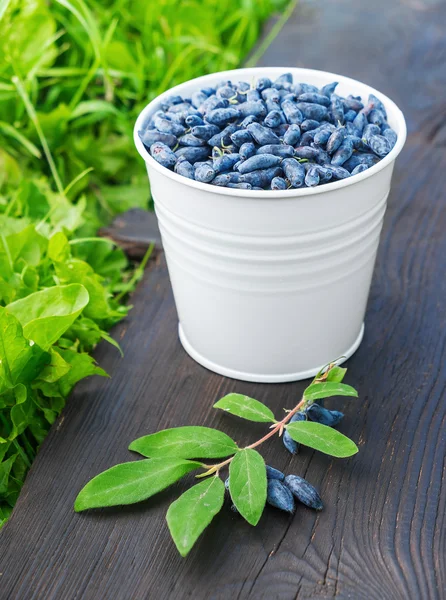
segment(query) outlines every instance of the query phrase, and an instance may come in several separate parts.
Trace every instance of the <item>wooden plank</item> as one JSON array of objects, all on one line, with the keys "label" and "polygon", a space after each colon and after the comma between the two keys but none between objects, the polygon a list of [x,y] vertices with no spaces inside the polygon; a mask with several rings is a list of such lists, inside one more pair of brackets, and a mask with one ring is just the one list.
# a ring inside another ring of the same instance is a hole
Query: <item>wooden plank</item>
[{"label": "wooden plank", "polygon": [[101,343],[95,357],[112,376],[110,380],[95,378],[80,384],[41,449],[12,517],[0,535],[0,597],[16,599],[184,599],[310,599],[335,598],[360,600],[441,599],[446,598],[445,523],[446,490],[444,463],[446,449],[445,352],[446,243],[444,118],[439,116],[446,90],[446,43],[442,26],[446,19],[446,5],[429,2],[360,3],[344,0],[335,3],[303,2],[264,59],[264,64],[300,65],[341,72],[366,81],[393,97],[406,111],[410,134],[407,146],[398,162],[367,314],[365,340],[350,361],[348,382],[360,389],[360,401],[335,402],[347,414],[340,430],[359,442],[360,454],[344,462],[306,450],[292,459],[276,441],[265,446],[265,459],[276,467],[305,476],[319,488],[327,508],[319,515],[300,506],[293,518],[267,508],[258,527],[252,528],[226,508],[216,519],[187,559],[179,558],[164,523],[167,505],[186,486],[182,483],[140,505],[76,515],[71,508],[77,492],[91,476],[132,456],[125,448],[134,437],[166,427],[194,423],[221,427],[241,443],[252,441],[264,428],[259,424],[245,425],[211,408],[213,401],[231,390],[246,393],[268,403],[276,411],[293,404],[306,384],[261,385],[237,382],[214,375],[194,363],[180,347],[176,333],[176,314],[162,253],[131,300],[135,307],[127,321],[114,331],[125,351],[125,359]]}]

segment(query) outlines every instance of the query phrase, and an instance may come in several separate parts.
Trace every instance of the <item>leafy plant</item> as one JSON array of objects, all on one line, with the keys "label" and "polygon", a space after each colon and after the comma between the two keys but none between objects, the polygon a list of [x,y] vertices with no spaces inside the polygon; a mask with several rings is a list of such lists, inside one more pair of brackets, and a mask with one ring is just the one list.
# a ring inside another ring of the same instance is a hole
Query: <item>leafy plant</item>
[{"label": "leafy plant", "polygon": [[99,227],[110,221],[113,215],[136,206],[144,208],[151,206],[147,177],[134,148],[131,131],[137,115],[147,102],[173,84],[207,73],[237,66],[256,40],[263,22],[276,8],[281,8],[286,0],[259,0],[255,2],[207,0],[189,0],[186,4],[173,0],[53,0],[0,0],[0,527],[8,518],[36,452],[74,385],[88,375],[107,375],[96,365],[89,353],[102,338],[120,348],[106,332],[129,312],[122,302],[140,279],[150,250],[141,265],[134,270],[122,252],[107,240],[94,237]]},{"label": "leafy plant", "polygon": [[[225,486],[219,476],[223,469],[229,466],[229,477],[226,482],[235,510],[253,526],[258,525],[266,503],[293,513],[294,507],[293,495],[308,506],[320,511],[322,503],[316,491],[307,481],[295,475],[284,476],[280,471],[266,465],[257,448],[270,438],[281,435],[286,431],[294,441],[334,457],[345,458],[354,455],[358,450],[356,444],[346,436],[326,425],[308,420],[309,408],[320,399],[335,396],[357,397],[357,392],[350,386],[341,383],[346,371],[333,363],[320,371],[313,382],[304,392],[302,400],[279,421],[269,408],[257,400],[237,394],[228,394],[213,406],[253,422],[270,423],[270,431],[260,439],[244,448],[239,448],[235,441],[221,431],[205,427],[181,427],[162,431],[139,438],[130,444],[129,449],[142,454],[146,459],[117,465],[93,478],[78,494],[74,507],[77,512],[94,508],[137,503],[148,498],[169,486],[191,471],[203,469],[196,477],[205,479],[182,494],[168,509],[167,521],[170,532],[180,554],[186,556],[202,533],[222,507],[224,502]],[[190,459],[216,458],[229,457],[222,461],[212,465]]]}]

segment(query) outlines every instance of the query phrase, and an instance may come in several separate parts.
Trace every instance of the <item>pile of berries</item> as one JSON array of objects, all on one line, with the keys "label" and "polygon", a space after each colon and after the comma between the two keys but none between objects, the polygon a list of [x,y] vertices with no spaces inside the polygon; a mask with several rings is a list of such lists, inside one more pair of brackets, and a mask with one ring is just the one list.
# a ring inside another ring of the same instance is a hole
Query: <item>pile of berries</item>
[{"label": "pile of berries", "polygon": [[371,93],[365,105],[360,97],[351,95],[344,98],[335,93],[337,82],[330,83],[319,89],[312,84],[294,83],[291,73],[285,73],[273,81],[265,77],[258,79],[256,83],[222,81],[215,87],[204,88],[185,99],[178,95],[167,97],[139,135],[152,157],[163,166],[185,177],[201,182],[226,187],[244,189],[283,190],[291,188],[312,187],[356,175],[374,165],[391,151],[397,141],[397,133],[388,125],[386,110],[382,102]]}]

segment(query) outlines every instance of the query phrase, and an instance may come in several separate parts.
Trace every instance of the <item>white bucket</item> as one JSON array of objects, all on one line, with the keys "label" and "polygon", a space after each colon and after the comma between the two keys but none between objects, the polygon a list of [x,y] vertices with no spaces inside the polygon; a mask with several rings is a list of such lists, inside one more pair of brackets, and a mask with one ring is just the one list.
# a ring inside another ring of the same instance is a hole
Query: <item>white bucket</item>
[{"label": "white bucket", "polygon": [[[135,124],[134,139],[137,148],[146,163],[179,318],[179,333],[183,348],[200,364],[217,373],[237,379],[258,382],[287,382],[311,377],[326,363],[342,356],[348,359],[360,345],[364,329],[363,322],[394,163],[405,142],[406,128],[403,114],[391,100],[371,87],[352,79],[326,72],[296,68],[250,68],[218,73],[198,78],[175,87],[155,99],[142,111]],[[161,166],[148,154],[137,133],[160,106],[162,99],[171,94],[189,97],[194,91],[225,79],[250,81],[261,76],[275,78],[285,72],[292,72],[295,82],[307,82],[320,87],[332,81],[339,81],[337,92],[343,96],[353,94],[367,98],[370,92],[382,100],[387,110],[389,123],[398,134],[397,143],[390,153],[376,165],[352,178],[311,188],[269,191],[231,189],[197,182],[178,175]]]}]

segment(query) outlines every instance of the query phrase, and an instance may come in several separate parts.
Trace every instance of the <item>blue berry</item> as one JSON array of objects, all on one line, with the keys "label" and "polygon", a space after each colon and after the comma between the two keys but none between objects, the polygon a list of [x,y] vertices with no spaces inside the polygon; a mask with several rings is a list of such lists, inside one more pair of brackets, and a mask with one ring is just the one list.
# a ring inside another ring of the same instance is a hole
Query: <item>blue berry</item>
[{"label": "blue berry", "polygon": [[231,182],[227,184],[226,187],[230,188],[241,189],[251,190],[252,189],[252,185],[247,182],[231,183]]},{"label": "blue berry", "polygon": [[340,127],[333,132],[327,142],[326,146],[326,150],[329,154],[333,154],[340,146],[343,141],[344,141],[346,129],[342,127]]},{"label": "blue berry", "polygon": [[305,102],[314,103],[322,105],[326,107],[330,106],[330,99],[323,94],[316,93],[312,92],[302,93],[298,98],[299,102]]},{"label": "blue berry", "polygon": [[373,152],[380,157],[386,156],[390,151],[391,147],[389,142],[385,136],[377,135],[372,135],[369,139],[368,144]]},{"label": "blue berry", "polygon": [[344,167],[331,165],[332,164],[323,164],[324,168],[330,170],[332,174],[332,178],[339,180],[346,178],[350,176],[350,172],[346,169]]},{"label": "blue berry", "polygon": [[207,146],[207,142],[195,136],[191,133],[189,133],[182,136],[178,139],[179,144],[183,146],[199,147],[200,146]]},{"label": "blue berry", "polygon": [[277,135],[268,128],[263,126],[258,123],[252,123],[247,126],[247,129],[250,133],[255,141],[262,146],[268,144],[279,144],[280,140]]},{"label": "blue berry", "polygon": [[292,493],[298,500],[307,506],[316,510],[322,510],[323,506],[322,500],[314,487],[304,479],[296,475],[288,475],[285,479],[285,483]]},{"label": "blue berry", "polygon": [[335,124],[344,124],[344,106],[342,101],[340,97],[335,94],[331,94],[331,113]]},{"label": "blue berry", "polygon": [[150,146],[150,153],[153,158],[160,164],[165,167],[170,169],[173,168],[177,161],[177,157],[169,147],[161,142],[156,142]]},{"label": "blue berry", "polygon": [[240,147],[244,144],[247,143],[252,142],[252,137],[248,130],[244,129],[241,129],[237,131],[230,135],[231,140],[236,146]]},{"label": "blue berry", "polygon": [[291,145],[281,144],[268,144],[257,149],[256,154],[271,154],[285,158],[294,156],[294,149]]},{"label": "blue berry", "polygon": [[343,102],[344,106],[347,110],[348,111],[353,110],[351,111],[357,112],[363,109],[364,105],[361,101],[361,100],[351,95],[347,96],[349,97],[343,99]]},{"label": "blue berry", "polygon": [[231,141],[230,135],[240,128],[235,124],[232,123],[226,127],[221,131],[213,136],[208,140],[208,145],[222,147],[223,145],[227,146]]},{"label": "blue berry", "polygon": [[199,109],[202,104],[206,101],[208,96],[202,91],[197,91],[193,93],[192,93],[191,97],[192,105],[197,109]]},{"label": "blue berry", "polygon": [[256,89],[261,92],[266,89],[271,88],[272,83],[270,79],[265,77],[263,77],[258,79],[256,85]]},{"label": "blue berry", "polygon": [[254,187],[261,188],[265,188],[270,185],[273,178],[282,175],[282,169],[279,167],[272,167],[267,169],[262,170],[258,170],[248,173],[241,175],[243,181],[250,183]]},{"label": "blue berry", "polygon": [[338,84],[338,82],[333,82],[331,83],[326,85],[321,88],[320,93],[330,98]]},{"label": "blue berry", "polygon": [[286,100],[282,102],[281,107],[286,119],[289,124],[300,124],[304,119],[303,115],[297,104],[291,100]]},{"label": "blue berry", "polygon": [[391,149],[395,146],[397,139],[397,135],[395,131],[389,127],[385,129],[381,128],[383,136],[386,138],[389,143]]},{"label": "blue berry", "polygon": [[233,121],[240,116],[239,110],[231,107],[227,108],[220,108],[212,110],[206,114],[206,120],[210,123],[219,126],[224,126],[228,124]]},{"label": "blue berry", "polygon": [[184,103],[183,102],[183,98],[181,96],[177,95],[171,95],[164,99],[161,104],[163,110],[168,110],[171,106]]},{"label": "blue berry", "polygon": [[254,101],[248,101],[237,106],[238,115],[243,118],[249,116],[254,116],[257,118],[262,118],[266,117],[267,113],[267,108],[262,100],[258,100]]},{"label": "blue berry", "polygon": [[329,157],[327,153],[323,150],[319,148],[315,147],[305,146],[300,146],[295,148],[295,156],[299,158],[303,158],[323,164],[329,162]]},{"label": "blue berry", "polygon": [[346,123],[349,122],[353,122],[357,115],[357,113],[353,110],[349,109],[344,115],[344,120]]},{"label": "blue berry", "polygon": [[306,119],[301,123],[300,127],[301,131],[305,133],[305,132],[316,129],[320,126],[320,122],[315,120],[310,119]]},{"label": "blue berry", "polygon": [[286,449],[292,454],[297,454],[299,448],[299,444],[293,440],[287,430],[285,430],[282,436],[282,441]]},{"label": "blue berry", "polygon": [[372,109],[376,109],[380,111],[384,116],[384,117],[387,121],[387,113],[384,105],[374,94],[370,94],[368,100],[368,104]]},{"label": "blue berry", "polygon": [[269,479],[267,485],[267,495],[266,502],[270,505],[289,513],[294,513],[295,507],[294,497],[289,488],[284,484],[276,479]]},{"label": "blue berry", "polygon": [[282,123],[282,119],[281,112],[278,110],[273,110],[268,113],[264,120],[264,125],[271,128],[277,127]]},{"label": "blue berry", "polygon": [[305,185],[308,187],[313,187],[318,185],[320,181],[319,173],[317,167],[315,166],[311,166],[307,172],[305,178]]},{"label": "blue berry", "polygon": [[342,143],[339,148],[334,154],[331,160],[331,164],[335,166],[341,166],[352,156],[353,150],[353,144],[350,138],[346,138]]},{"label": "blue berry", "polygon": [[175,147],[178,143],[177,137],[171,134],[162,133],[154,129],[148,129],[143,131],[139,131],[138,134],[141,140],[146,147],[150,148],[154,143],[159,142],[163,143],[171,148]]},{"label": "blue berry", "polygon": [[240,155],[238,154],[224,154],[218,158],[213,160],[213,168],[216,173],[220,173],[222,172],[231,170],[234,166],[240,159]]},{"label": "blue berry", "polygon": [[153,120],[155,128],[159,131],[163,133],[173,134],[171,135],[179,136],[185,133],[186,129],[180,124],[171,119],[168,115],[156,115]]},{"label": "blue berry", "polygon": [[343,413],[335,410],[331,411],[317,404],[313,404],[307,409],[306,413],[311,420],[324,425],[332,427],[336,425],[341,421],[343,417]]},{"label": "blue berry", "polygon": [[203,161],[207,159],[210,151],[208,147],[184,147],[175,151],[176,157],[184,156],[184,158],[193,164],[198,161]]},{"label": "blue berry", "polygon": [[203,140],[207,141],[214,136],[220,133],[219,127],[209,124],[199,125],[191,127],[191,132],[194,136]]},{"label": "blue berry", "polygon": [[328,112],[327,108],[321,105],[313,103],[304,102],[300,102],[295,106],[300,110],[302,114],[305,119],[310,119],[320,121],[328,117]]},{"label": "blue berry", "polygon": [[194,172],[194,167],[190,162],[185,159],[179,159],[176,163],[174,167],[174,171],[178,174],[190,179],[195,179]]},{"label": "blue berry", "polygon": [[297,188],[302,187],[305,179],[305,170],[303,166],[294,158],[287,158],[282,161],[281,166],[292,188]]},{"label": "blue berry", "polygon": [[205,125],[203,120],[200,116],[194,115],[188,115],[185,120],[186,125],[190,126],[189,127],[201,126]]},{"label": "blue berry", "polygon": [[274,190],[286,190],[287,188],[287,184],[285,180],[281,177],[274,177],[271,182],[271,189]]},{"label": "blue berry", "polygon": [[214,178],[216,174],[214,170],[211,165],[207,162],[196,162],[195,165],[195,180],[205,183],[210,183]]},{"label": "blue berry", "polygon": [[282,481],[285,479],[285,475],[279,470],[272,467],[268,465],[266,465],[266,470],[267,478],[269,479],[273,479],[277,480]]},{"label": "blue berry", "polygon": [[242,145],[239,150],[239,154],[242,160],[246,160],[248,158],[252,156],[256,153],[256,147],[253,143],[249,142],[243,144]]},{"label": "blue berry", "polygon": [[261,169],[266,169],[272,167],[278,166],[281,162],[281,157],[270,154],[258,154],[251,157],[241,163],[238,167],[238,171],[243,174],[249,173],[250,172]]},{"label": "blue berry", "polygon": [[301,137],[301,130],[298,124],[291,124],[287,130],[284,134],[283,139],[283,143],[287,145],[295,146],[299,141]]},{"label": "blue berry", "polygon": [[359,164],[352,170],[351,175],[352,176],[358,174],[368,169],[369,167],[365,164]]}]

